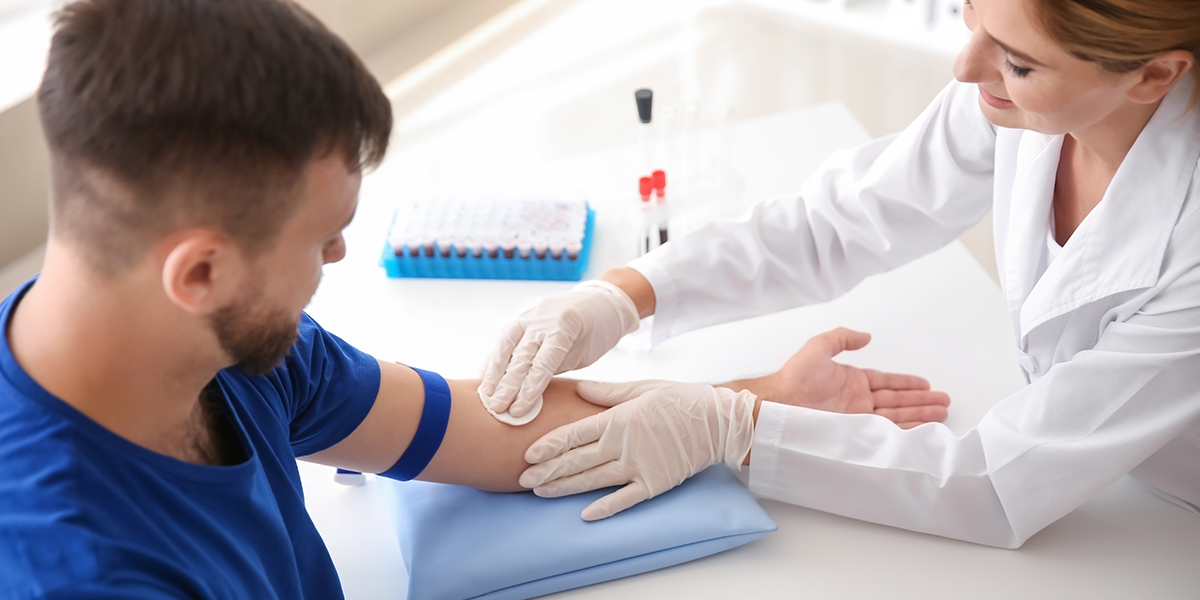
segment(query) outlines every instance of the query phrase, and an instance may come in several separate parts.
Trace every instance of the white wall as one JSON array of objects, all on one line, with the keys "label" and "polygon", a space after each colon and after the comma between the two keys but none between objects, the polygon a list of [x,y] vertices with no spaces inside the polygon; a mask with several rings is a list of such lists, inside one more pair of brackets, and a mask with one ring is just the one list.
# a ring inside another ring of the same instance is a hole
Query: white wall
[{"label": "white wall", "polygon": [[0,246],[0,267],[30,252],[45,240],[48,224],[49,173],[47,153],[34,100],[29,98],[0,113],[0,183]]},{"label": "white wall", "polygon": [[457,2],[446,0],[298,0],[298,2],[344,39],[360,56],[368,56],[393,40],[397,32],[426,20]]},{"label": "white wall", "polygon": [[[298,0],[301,4],[347,41],[382,83],[386,83],[513,4],[517,0]],[[26,269],[40,269],[40,260],[31,260],[47,236],[49,185],[47,152],[38,120],[31,82],[24,99],[10,108],[0,111],[0,208],[0,275],[18,267],[22,272],[9,277],[23,280]],[[9,289],[2,289],[0,295],[7,294]]]}]

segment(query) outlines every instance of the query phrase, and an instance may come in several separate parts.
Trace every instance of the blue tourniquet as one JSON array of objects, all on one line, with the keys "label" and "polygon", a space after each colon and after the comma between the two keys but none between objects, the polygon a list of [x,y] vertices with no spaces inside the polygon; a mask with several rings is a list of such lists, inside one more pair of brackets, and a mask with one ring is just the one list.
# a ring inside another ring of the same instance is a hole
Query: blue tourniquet
[{"label": "blue tourniquet", "polygon": [[424,406],[417,430],[412,441],[400,459],[388,470],[378,475],[401,481],[411,480],[421,473],[436,453],[445,435],[451,410],[451,394],[446,380],[436,373],[413,368],[423,380],[425,392]]}]

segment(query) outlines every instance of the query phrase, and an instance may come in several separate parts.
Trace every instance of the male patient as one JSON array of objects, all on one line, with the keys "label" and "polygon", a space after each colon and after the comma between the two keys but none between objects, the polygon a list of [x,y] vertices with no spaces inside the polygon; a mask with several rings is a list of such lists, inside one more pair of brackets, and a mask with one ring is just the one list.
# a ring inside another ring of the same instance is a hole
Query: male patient
[{"label": "male patient", "polygon": [[[330,334],[302,312],[320,280],[322,266],[344,256],[342,230],[354,215],[362,170],[382,160],[392,125],[390,107],[378,84],[344,44],[301,8],[278,0],[82,0],[61,10],[38,100],[53,170],[52,226],[43,272],[0,304],[0,599],[59,598],[341,598],[339,581],[327,551],[305,511],[295,457],[405,480],[412,477],[516,492],[527,446],[552,428],[601,411],[577,396],[570,381],[552,382],[541,414],[532,424],[514,428],[493,420],[477,399],[477,382],[447,382],[435,374],[375,360]],[[829,353],[789,365],[830,367]]]}]

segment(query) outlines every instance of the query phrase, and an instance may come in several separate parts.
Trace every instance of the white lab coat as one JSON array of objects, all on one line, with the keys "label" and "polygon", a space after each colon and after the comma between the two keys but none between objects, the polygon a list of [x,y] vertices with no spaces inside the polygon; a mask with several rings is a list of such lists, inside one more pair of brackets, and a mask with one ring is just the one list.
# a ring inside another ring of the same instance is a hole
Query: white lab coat
[{"label": "white lab coat", "polygon": [[952,82],[907,130],[832,156],[797,194],[761,203],[742,221],[710,225],[630,264],[649,279],[656,293],[655,342],[695,328],[835,298],[871,274],[891,269],[950,243],[992,210],[999,272],[1029,385],[996,405],[973,430],[960,437],[939,423],[904,431],[876,415],[845,415],[764,402],[752,449],[751,489],[758,495],[860,519],[1011,549],[1128,473],[1177,498],[1200,506],[1200,214],[1200,111],[1186,109],[1192,83],[1186,78],[1166,97],[1120,166],[1104,197],[1049,264],[1048,243],[1053,189],[1062,137],[992,126],[981,114],[976,86]]}]

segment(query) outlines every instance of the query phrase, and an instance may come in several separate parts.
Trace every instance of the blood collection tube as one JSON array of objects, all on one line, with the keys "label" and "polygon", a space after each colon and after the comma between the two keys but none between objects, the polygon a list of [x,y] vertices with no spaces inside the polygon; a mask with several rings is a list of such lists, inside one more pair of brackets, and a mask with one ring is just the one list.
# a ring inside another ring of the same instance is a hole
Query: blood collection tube
[{"label": "blood collection tube", "polygon": [[443,235],[438,237],[436,241],[442,258],[449,258],[451,255],[452,242],[450,236]]},{"label": "blood collection tube", "polygon": [[652,182],[657,197],[659,242],[660,246],[668,241],[668,217],[665,194],[666,180],[665,170],[657,170],[652,173]]},{"label": "blood collection tube", "polygon": [[468,236],[468,244],[471,254],[475,258],[481,258],[483,255],[483,250],[481,238],[478,236]]},{"label": "blood collection tube", "polygon": [[389,233],[388,242],[396,256],[403,256],[403,248],[407,241],[407,232],[398,231],[394,223]]},{"label": "blood collection tube", "polygon": [[465,236],[460,235],[455,238],[453,243],[456,254],[459,258],[464,258],[467,256],[468,250],[467,240]]},{"label": "blood collection tube", "polygon": [[520,258],[527,259],[531,257],[532,242],[528,234],[522,234],[517,239],[517,248]]},{"label": "blood collection tube", "polygon": [[550,238],[549,246],[550,254],[552,259],[562,259],[565,248],[565,243],[563,237],[557,234]]},{"label": "blood collection tube", "polygon": [[566,246],[566,251],[568,259],[573,261],[577,260],[582,249],[582,243],[577,241],[571,241]]},{"label": "blood collection tube", "polygon": [[484,248],[489,258],[497,258],[499,254],[498,243],[495,236],[487,236],[484,241]]},{"label": "blood collection tube", "polygon": [[504,258],[509,259],[514,258],[515,254],[514,250],[515,244],[515,239],[510,236],[505,236],[500,243],[503,253]]},{"label": "blood collection tube", "polygon": [[651,129],[653,93],[651,89],[640,89],[635,92],[635,101],[637,106],[639,121],[641,125],[639,128],[639,141],[641,146],[644,172],[651,168]]},{"label": "blood collection tube", "polygon": [[650,216],[650,200],[653,189],[653,182],[651,177],[641,177],[639,180],[639,192],[641,200],[639,208],[640,212],[638,240],[638,257],[649,252],[650,238],[648,233]]},{"label": "blood collection tube", "polygon": [[545,234],[538,232],[534,237],[532,242],[533,246],[534,254],[538,259],[545,259],[549,243]]}]

